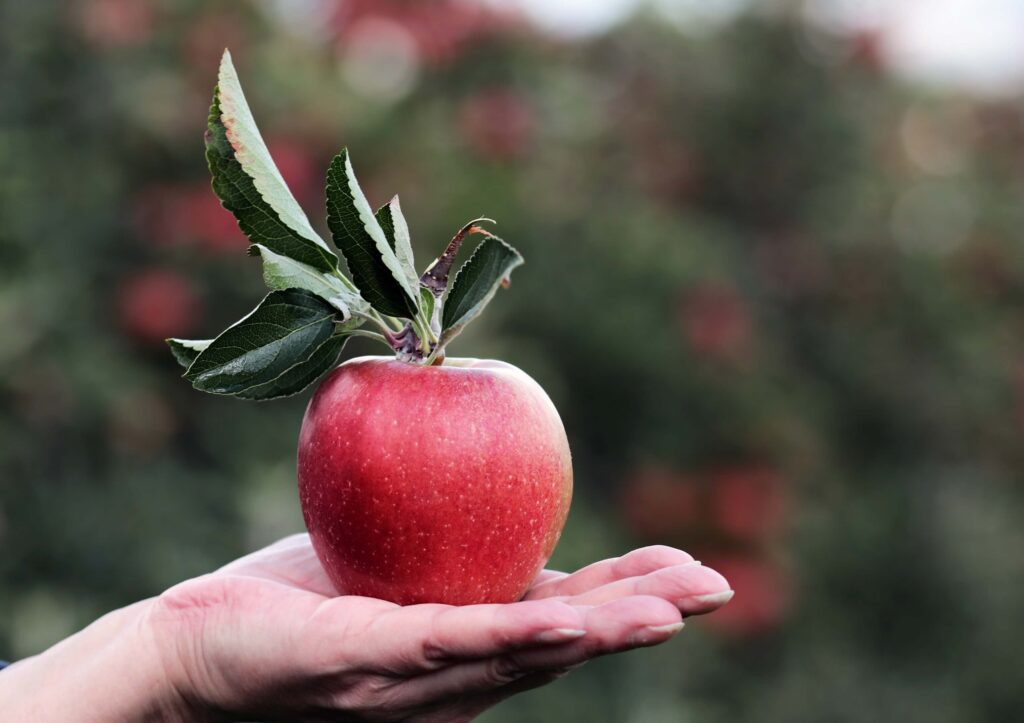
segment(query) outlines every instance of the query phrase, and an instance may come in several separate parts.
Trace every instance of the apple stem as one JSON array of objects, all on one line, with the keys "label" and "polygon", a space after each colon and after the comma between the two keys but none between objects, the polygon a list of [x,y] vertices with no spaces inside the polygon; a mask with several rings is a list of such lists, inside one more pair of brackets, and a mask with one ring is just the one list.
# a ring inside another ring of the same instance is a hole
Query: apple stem
[{"label": "apple stem", "polygon": [[448,285],[448,277],[456,256],[466,236],[472,233],[489,234],[486,230],[477,225],[481,222],[496,223],[491,219],[484,217],[479,217],[465,224],[453,237],[442,254],[432,262],[420,279],[420,286],[427,289],[434,295],[435,299],[440,299]]},{"label": "apple stem", "polygon": [[412,322],[408,322],[400,332],[384,332],[384,338],[395,353],[399,360],[412,363],[421,363],[424,356],[423,344],[414,327]]}]

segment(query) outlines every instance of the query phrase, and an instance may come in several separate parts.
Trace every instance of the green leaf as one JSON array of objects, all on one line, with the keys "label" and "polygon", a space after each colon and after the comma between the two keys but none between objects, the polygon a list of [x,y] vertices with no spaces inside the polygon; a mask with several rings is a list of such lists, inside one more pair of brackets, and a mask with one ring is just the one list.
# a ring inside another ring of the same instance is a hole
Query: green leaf
[{"label": "green leaf", "polygon": [[[420,289],[420,307],[423,311],[424,318],[434,324],[434,315],[435,309],[439,311],[440,307],[439,303],[432,291],[424,287]],[[437,324],[440,324],[440,319],[438,316]]]},{"label": "green leaf", "polygon": [[217,86],[209,115],[206,137],[206,156],[213,179],[213,189],[225,207],[235,215],[241,229],[251,241],[322,271],[330,271],[338,267],[338,258],[314,230],[282,178],[258,130],[243,93],[229,53],[225,51],[220,68]]},{"label": "green leaf", "polygon": [[314,294],[302,288],[271,292],[252,312],[218,336],[194,361],[185,375],[198,390],[220,394],[236,394],[278,380],[300,363],[309,360],[317,349],[333,335],[336,310]]},{"label": "green leaf", "polygon": [[416,295],[404,273],[396,255],[362,192],[354,175],[347,150],[343,150],[331,163],[327,177],[327,197],[328,221],[335,243],[345,256],[354,284],[374,309],[393,317],[412,318],[416,315]]},{"label": "green leaf", "polygon": [[410,234],[408,226],[401,209],[399,199],[397,195],[376,212],[375,216],[382,229],[389,244],[395,252],[401,267],[411,287],[415,289],[418,285],[418,276],[415,267]]},{"label": "green leaf", "polygon": [[266,400],[289,396],[299,393],[336,365],[340,354],[349,337],[336,335],[330,337],[318,346],[308,358],[298,363],[270,382],[246,389],[234,395],[238,397],[255,400]]},{"label": "green leaf", "polygon": [[177,362],[187,370],[197,356],[211,344],[213,340],[189,340],[183,339],[171,338],[165,340]]},{"label": "green leaf", "polygon": [[443,302],[441,345],[445,344],[457,335],[488,303],[502,284],[507,281],[512,270],[523,263],[523,258],[514,248],[495,236],[489,234],[480,244],[467,262],[459,269]]},{"label": "green leaf", "polygon": [[344,319],[350,319],[353,312],[368,312],[368,304],[354,291],[345,286],[344,282],[336,275],[324,273],[315,268],[274,252],[260,243],[253,247],[263,260],[263,278],[268,287],[277,290],[293,288],[301,288],[312,292],[329,303],[341,312]]}]

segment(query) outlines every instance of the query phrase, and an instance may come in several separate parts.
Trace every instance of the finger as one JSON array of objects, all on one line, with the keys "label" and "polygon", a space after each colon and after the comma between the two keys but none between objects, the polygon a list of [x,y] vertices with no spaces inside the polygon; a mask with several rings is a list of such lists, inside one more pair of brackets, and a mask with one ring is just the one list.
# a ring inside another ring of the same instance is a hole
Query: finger
[{"label": "finger", "polygon": [[539,585],[568,577],[568,573],[547,569],[541,571],[531,585],[531,589],[538,587]]},{"label": "finger", "polygon": [[673,603],[685,615],[696,615],[709,613],[725,604],[733,596],[728,581],[717,571],[694,562],[661,569],[645,575],[618,580],[581,594],[563,599],[575,605],[598,605],[619,599],[637,595],[654,596]]},{"label": "finger", "polygon": [[403,702],[412,705],[425,705],[453,696],[471,696],[499,690],[531,677],[543,680],[545,675],[558,675],[593,658],[638,647],[644,647],[664,642],[677,634],[682,627],[679,611],[670,603],[657,597],[638,596],[611,602],[585,611],[586,635],[575,641],[548,647],[535,646],[481,660],[463,663],[415,678],[402,685],[400,693]]},{"label": "finger", "polygon": [[637,549],[623,556],[594,563],[576,572],[561,578],[556,578],[542,581],[534,585],[527,593],[524,599],[539,599],[556,596],[576,595],[620,579],[642,575],[666,567],[678,565],[693,561],[692,556],[680,550],[667,546],[657,545]]},{"label": "finger", "polygon": [[308,534],[303,533],[287,537],[265,548],[225,565],[215,574],[230,574],[267,579],[327,597],[335,597],[338,592],[327,576],[310,542]]},{"label": "finger", "polygon": [[359,638],[353,648],[362,651],[363,662],[371,668],[394,674],[429,671],[461,662],[499,655],[528,646],[553,645],[576,639],[584,635],[584,613],[578,608],[556,599],[505,604],[474,605],[459,607],[440,605],[416,605],[396,608],[378,616]]}]

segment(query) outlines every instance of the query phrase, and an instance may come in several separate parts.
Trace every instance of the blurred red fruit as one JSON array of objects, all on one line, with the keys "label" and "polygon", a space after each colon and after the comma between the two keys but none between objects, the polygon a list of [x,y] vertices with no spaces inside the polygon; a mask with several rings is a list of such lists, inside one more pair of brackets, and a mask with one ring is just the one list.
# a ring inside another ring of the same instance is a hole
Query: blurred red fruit
[{"label": "blurred red fruit", "polygon": [[222,206],[220,201],[207,183],[202,183],[182,194],[178,201],[177,213],[188,229],[192,237],[197,240],[208,250],[218,253],[233,253],[246,248],[249,242],[239,228],[236,220],[232,214]]},{"label": "blurred red fruit", "polygon": [[766,465],[749,464],[726,467],[714,471],[710,474],[711,494],[711,513],[719,530],[740,539],[747,540],[762,540],[780,531],[785,524],[787,509],[787,497],[783,478],[777,471]]},{"label": "blurred red fruit", "polygon": [[626,483],[622,498],[624,518],[629,528],[638,536],[655,537],[668,535],[696,522],[699,510],[699,489],[691,480],[663,467],[647,466],[634,473]]},{"label": "blurred red fruit", "polygon": [[206,181],[187,187],[162,186],[145,190],[136,198],[134,220],[137,236],[141,239],[159,244],[174,245],[184,245],[197,244],[214,253],[233,253],[246,248],[248,242],[231,213],[224,208]]},{"label": "blurred red fruit", "polygon": [[775,563],[739,555],[703,555],[702,562],[718,571],[728,580],[735,595],[728,605],[708,617],[705,623],[708,627],[729,636],[744,637],[759,635],[774,631],[782,624],[791,606],[792,590],[788,574]]},{"label": "blurred red fruit", "polygon": [[84,35],[98,45],[110,47],[136,45],[146,42],[152,34],[154,23],[154,12],[152,4],[146,0],[88,0],[77,5],[78,23]]},{"label": "blurred red fruit", "polygon": [[853,36],[850,42],[850,57],[853,63],[871,71],[877,71],[882,69],[884,65],[884,39],[880,31],[870,29],[861,31]]},{"label": "blurred red fruit", "polygon": [[535,129],[534,111],[518,92],[508,89],[493,89],[475,95],[464,101],[459,111],[459,123],[464,139],[477,155],[489,161],[504,161],[516,158],[528,151],[532,143]]},{"label": "blurred red fruit", "polygon": [[189,333],[194,327],[199,315],[200,305],[195,291],[185,279],[176,273],[160,270],[148,270],[126,281],[118,291],[117,306],[120,323],[126,332],[142,341],[149,343],[162,343],[165,338]]},{"label": "blurred red fruit", "polygon": [[752,334],[752,321],[746,302],[732,286],[720,283],[704,283],[688,291],[684,296],[681,307],[681,319],[684,335],[695,352],[700,356],[723,359],[741,359],[749,350]]}]

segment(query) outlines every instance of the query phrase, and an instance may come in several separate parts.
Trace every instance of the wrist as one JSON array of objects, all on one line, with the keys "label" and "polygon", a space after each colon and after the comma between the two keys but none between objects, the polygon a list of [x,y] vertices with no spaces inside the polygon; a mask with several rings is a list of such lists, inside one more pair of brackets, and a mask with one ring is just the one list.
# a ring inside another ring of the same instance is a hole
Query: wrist
[{"label": "wrist", "polygon": [[164,652],[150,625],[149,613],[152,603],[147,600],[110,613],[76,634],[38,655],[15,663],[0,674],[0,710],[12,720],[29,720],[41,723],[72,720],[92,723],[196,720],[195,713],[188,708],[187,692],[173,670],[168,670]]}]

